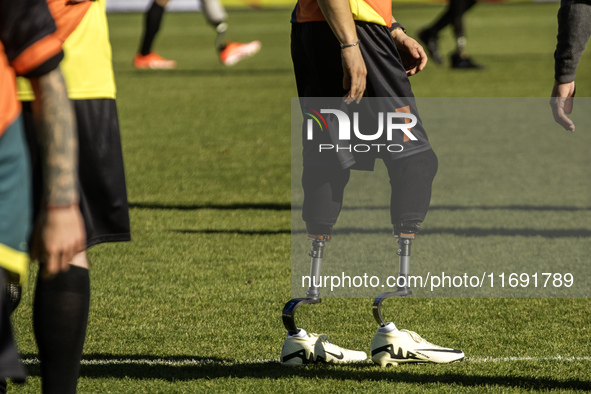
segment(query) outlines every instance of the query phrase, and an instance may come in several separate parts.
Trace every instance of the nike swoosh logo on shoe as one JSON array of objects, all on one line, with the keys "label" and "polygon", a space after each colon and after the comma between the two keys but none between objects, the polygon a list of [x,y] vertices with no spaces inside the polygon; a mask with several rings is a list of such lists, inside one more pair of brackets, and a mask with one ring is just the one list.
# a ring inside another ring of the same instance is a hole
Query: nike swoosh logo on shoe
[{"label": "nike swoosh logo on shoe", "polygon": [[344,359],[344,355],[341,350],[340,355],[337,355],[337,354],[326,351],[326,353],[331,355],[337,359],[340,360]]}]

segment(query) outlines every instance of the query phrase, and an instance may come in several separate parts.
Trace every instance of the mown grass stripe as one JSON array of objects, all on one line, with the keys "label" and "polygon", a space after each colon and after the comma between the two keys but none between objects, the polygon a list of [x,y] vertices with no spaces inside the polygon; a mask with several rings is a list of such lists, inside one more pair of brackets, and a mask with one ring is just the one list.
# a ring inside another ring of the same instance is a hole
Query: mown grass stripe
[{"label": "mown grass stripe", "polygon": [[[82,360],[80,364],[90,366],[101,365],[105,366],[112,365],[141,365],[188,366],[215,365],[231,366],[236,365],[261,364],[279,363],[279,359],[255,359],[247,360],[227,361],[208,359],[192,359],[178,360],[156,359],[120,359],[98,360]],[[467,358],[462,362],[479,363],[494,363],[517,362],[547,362],[551,361],[566,362],[586,362],[591,361],[591,356],[575,357],[553,356],[551,357],[501,357],[497,358],[487,357],[479,357]],[[39,365],[39,360],[35,358],[22,360],[23,364],[28,365]]]}]

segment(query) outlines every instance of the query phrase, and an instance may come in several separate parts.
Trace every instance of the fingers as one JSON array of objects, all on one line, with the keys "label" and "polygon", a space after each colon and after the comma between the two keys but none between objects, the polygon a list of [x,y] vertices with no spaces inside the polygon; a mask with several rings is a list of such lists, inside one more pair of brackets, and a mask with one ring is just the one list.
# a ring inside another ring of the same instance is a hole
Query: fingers
[{"label": "fingers", "polygon": [[572,120],[565,115],[563,113],[560,117],[560,121],[556,121],[560,124],[568,131],[573,132],[575,131],[575,126]]},{"label": "fingers", "polygon": [[359,103],[365,91],[366,85],[366,78],[367,72],[363,58],[358,47],[345,48],[341,51],[342,59],[342,63],[344,75],[343,80],[343,89],[349,89],[349,92],[345,96],[345,101],[348,105],[353,102]]},{"label": "fingers", "polygon": [[428,62],[428,57],[422,46],[418,45],[417,51],[419,55],[420,63],[418,67],[417,68],[417,72],[424,70]]},{"label": "fingers", "polygon": [[428,61],[427,55],[422,46],[415,40],[405,35],[402,38],[398,36],[398,40],[395,42],[402,59],[406,72],[406,76],[412,76],[423,70],[426,66]]},{"label": "fingers", "polygon": [[366,84],[365,76],[359,77],[354,80],[351,80],[351,86],[349,91],[345,97],[345,102],[348,104],[355,102],[358,104],[361,100],[365,91],[365,82]]},{"label": "fingers", "polygon": [[574,82],[562,83],[555,81],[550,100],[550,104],[555,121],[564,128],[569,131],[574,132],[575,128],[574,122],[566,115],[571,113],[573,109],[574,103],[573,99],[576,91]]},{"label": "fingers", "polygon": [[71,263],[77,254],[84,250],[84,246],[78,242],[74,242],[70,245],[63,245],[54,249],[46,251],[44,255],[40,259],[42,262],[42,274],[44,278],[50,278],[58,274],[58,273],[68,271]]},{"label": "fingers", "polygon": [[60,272],[61,268],[59,256],[55,254],[49,254],[46,259],[42,266],[42,277],[45,279],[51,278]]},{"label": "fingers", "polygon": [[31,257],[38,260],[43,263],[42,270],[42,274],[48,277],[52,276],[62,271],[67,271],[71,262],[77,254],[85,249],[86,243],[86,237],[84,228],[84,224],[77,205],[74,205],[69,207],[41,212],[37,221],[32,239],[31,250]]},{"label": "fingers", "polygon": [[568,96],[565,102],[564,110],[566,114],[571,114],[573,109],[574,103],[574,97],[576,93],[576,87],[573,86],[572,90],[572,94],[570,94],[569,98]]},{"label": "fingers", "polygon": [[574,102],[573,98],[566,98],[564,104],[564,112],[567,114],[571,114],[573,109],[574,103]]},{"label": "fingers", "polygon": [[[550,99],[550,103],[555,121],[564,128],[568,131],[575,132],[575,126],[571,119],[565,114],[565,104],[567,99],[558,97]],[[571,108],[572,110],[572,103]]]},{"label": "fingers", "polygon": [[348,72],[348,71],[344,69],[343,85],[343,89],[348,90],[351,88],[351,77]]}]

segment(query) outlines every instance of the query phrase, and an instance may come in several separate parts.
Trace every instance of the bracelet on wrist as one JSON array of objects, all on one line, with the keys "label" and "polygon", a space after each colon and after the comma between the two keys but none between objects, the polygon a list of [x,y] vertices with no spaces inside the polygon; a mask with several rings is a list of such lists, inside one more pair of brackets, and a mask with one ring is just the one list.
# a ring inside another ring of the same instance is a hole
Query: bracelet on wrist
[{"label": "bracelet on wrist", "polygon": [[77,207],[78,205],[78,203],[76,201],[75,203],[71,203],[66,205],[46,205],[44,206],[45,210],[49,211],[50,210],[55,210],[66,209],[70,208],[74,206]]},{"label": "bracelet on wrist", "polygon": [[406,30],[400,23],[396,22],[395,23],[391,23],[393,24],[389,27],[389,31],[392,32],[397,29],[401,29],[405,34],[406,32]]},{"label": "bracelet on wrist", "polygon": [[359,39],[357,42],[350,44],[340,44],[341,49],[352,47],[356,46],[360,44],[360,43]]}]

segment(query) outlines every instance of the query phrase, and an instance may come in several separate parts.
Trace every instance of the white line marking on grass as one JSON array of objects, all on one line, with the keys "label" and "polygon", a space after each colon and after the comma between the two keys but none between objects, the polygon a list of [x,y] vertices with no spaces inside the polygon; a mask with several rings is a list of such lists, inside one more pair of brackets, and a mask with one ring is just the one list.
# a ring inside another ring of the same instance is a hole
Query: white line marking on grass
[{"label": "white line marking on grass", "polygon": [[[213,365],[223,365],[228,366],[250,364],[256,364],[279,363],[279,359],[265,359],[243,360],[229,361],[209,359],[185,359],[181,360],[161,359],[105,359],[101,360],[93,359],[90,360],[84,359],[81,361],[81,365],[95,366],[124,365],[140,365],[175,366],[190,366]],[[40,361],[36,358],[30,358],[21,360],[24,365],[38,365]]]},{"label": "white line marking on grass", "polygon": [[[279,363],[280,359],[258,359],[229,361],[210,359],[184,359],[180,360],[168,359],[93,359],[89,360],[83,359],[80,364],[87,366],[135,365],[154,366],[206,366],[210,365],[229,366],[251,364],[260,364]],[[591,357],[572,357],[555,356],[551,357],[503,357],[497,358],[485,357],[483,358],[473,357],[466,358],[463,362],[478,363],[492,363],[515,362],[545,362],[549,361],[568,362],[575,362],[582,361],[587,362],[591,361]],[[28,365],[39,365],[39,360],[35,358],[22,359],[23,364]],[[369,359],[367,363],[372,363]]]},{"label": "white line marking on grass", "polygon": [[511,357],[491,358],[487,357],[483,358],[466,358],[465,361],[476,363],[489,363],[512,362],[534,362],[557,361],[571,362],[582,361],[591,361],[591,357],[572,357],[554,356],[552,357]]}]

